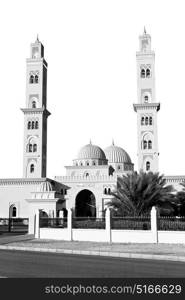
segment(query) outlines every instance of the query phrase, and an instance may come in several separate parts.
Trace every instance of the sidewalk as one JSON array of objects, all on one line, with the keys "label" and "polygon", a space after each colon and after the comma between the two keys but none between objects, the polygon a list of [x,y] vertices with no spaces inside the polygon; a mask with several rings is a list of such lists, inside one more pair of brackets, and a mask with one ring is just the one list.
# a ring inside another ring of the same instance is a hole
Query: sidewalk
[{"label": "sidewalk", "polygon": [[3,234],[1,235],[0,236],[0,245],[7,244],[15,242],[23,241],[32,240],[34,239],[34,235],[24,234],[17,234],[19,235],[13,234]]},{"label": "sidewalk", "polygon": [[90,255],[109,256],[113,257],[136,258],[148,259],[167,260],[178,261],[185,262],[185,244],[114,244],[104,243],[86,242],[82,242],[72,241],[74,242],[62,241],[49,240],[31,239],[33,238],[27,235],[20,237],[16,241],[15,238],[11,241],[11,237],[2,243],[0,237],[0,249],[9,250],[35,251],[44,252],[70,254]]}]

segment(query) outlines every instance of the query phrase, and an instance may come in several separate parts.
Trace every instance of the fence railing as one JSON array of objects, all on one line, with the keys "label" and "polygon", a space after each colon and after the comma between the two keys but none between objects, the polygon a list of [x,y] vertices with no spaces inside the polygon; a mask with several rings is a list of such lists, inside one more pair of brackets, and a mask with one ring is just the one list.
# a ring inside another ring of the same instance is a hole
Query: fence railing
[{"label": "fence railing", "polygon": [[84,217],[76,217],[72,219],[72,228],[91,229],[105,229],[105,218],[96,218],[88,217],[90,218]]},{"label": "fence railing", "polygon": [[150,216],[126,216],[122,217],[113,217],[111,221],[111,229],[116,229],[141,230],[150,230],[151,228],[151,220]]},{"label": "fence railing", "polygon": [[41,217],[40,220],[40,228],[67,228],[67,218],[53,218]]},{"label": "fence railing", "polygon": [[[133,216],[115,217],[111,217],[110,226],[111,224],[111,229],[126,230],[151,230],[151,219],[150,215],[144,215],[142,216]],[[72,229],[106,229],[106,220],[104,217],[100,218],[90,217],[72,217]],[[158,216],[157,221],[157,230],[185,231],[185,217],[164,217]],[[21,219],[21,221],[14,219],[0,219],[0,231],[9,231],[24,230],[24,228],[26,232],[27,227],[26,222],[28,222],[28,219]],[[56,218],[40,217],[40,228],[67,228],[67,217],[63,218]]]},{"label": "fence railing", "polygon": [[169,216],[171,217],[158,217],[157,228],[159,230],[163,230],[180,231],[185,231],[185,217],[173,217]]},{"label": "fence railing", "polygon": [[28,230],[28,226],[29,220],[28,218],[0,218],[0,232],[15,232],[19,233],[24,232],[25,234]]}]

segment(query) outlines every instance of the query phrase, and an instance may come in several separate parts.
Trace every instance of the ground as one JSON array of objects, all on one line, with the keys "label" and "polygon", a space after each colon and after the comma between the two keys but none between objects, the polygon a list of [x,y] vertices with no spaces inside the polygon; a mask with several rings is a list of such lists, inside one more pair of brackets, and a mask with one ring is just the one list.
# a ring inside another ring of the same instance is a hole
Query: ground
[{"label": "ground", "polygon": [[[15,242],[8,243],[8,240],[7,242],[9,246],[30,247],[30,249],[34,248],[34,247],[38,248],[57,249],[62,249],[95,251],[109,252],[109,253],[113,252],[124,253],[134,253],[149,254],[164,255],[183,256],[185,259],[185,244],[128,244],[119,244],[117,243],[113,244],[105,243],[85,242],[71,241],[73,242],[63,241],[47,240],[35,239],[31,239],[31,240]],[[1,239],[0,242],[1,245]]]},{"label": "ground", "polygon": [[27,251],[10,251],[0,250],[0,277],[19,278],[31,278],[35,277],[40,278],[132,278],[167,278],[185,278],[185,263],[170,261],[158,261],[154,260],[119,258],[82,255],[76,255],[52,253],[43,253]]}]

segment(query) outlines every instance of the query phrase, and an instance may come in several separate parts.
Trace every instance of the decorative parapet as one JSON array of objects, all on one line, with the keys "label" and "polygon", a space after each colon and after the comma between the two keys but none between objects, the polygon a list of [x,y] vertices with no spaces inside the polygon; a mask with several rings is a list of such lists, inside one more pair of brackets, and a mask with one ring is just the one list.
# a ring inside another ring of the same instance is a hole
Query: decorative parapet
[{"label": "decorative parapet", "polygon": [[46,109],[44,108],[46,107],[41,107],[43,108],[22,108],[20,109],[24,112],[22,113],[29,114],[39,114],[44,113],[47,117],[52,114]]},{"label": "decorative parapet", "polygon": [[7,178],[9,179],[5,178],[4,179],[0,179],[0,186],[5,185],[27,185],[38,184],[38,185],[44,182],[48,181],[52,183],[54,181],[48,178]]},{"label": "decorative parapet", "polygon": [[152,108],[153,110],[153,108],[157,110],[158,112],[160,109],[160,103],[145,103],[147,104],[143,103],[145,104],[133,104],[134,109],[137,113],[137,110],[141,109],[143,110],[147,110]]},{"label": "decorative parapet", "polygon": [[166,178],[167,183],[180,183],[184,181],[185,181],[185,175],[176,175],[174,176],[164,176],[165,180]]},{"label": "decorative parapet", "polygon": [[84,182],[113,182],[117,181],[117,175],[110,176],[106,175],[103,175],[99,176],[71,176],[56,176],[55,179],[56,180],[62,183],[75,182],[73,183]]},{"label": "decorative parapet", "polygon": [[[96,168],[100,169],[104,169],[107,170],[109,169],[109,165],[81,165],[83,166],[79,165],[81,166],[71,165],[73,166],[65,166],[66,169],[78,169],[76,170],[82,169],[86,169],[84,170],[89,169],[98,169]],[[88,160],[87,158],[86,160]]]}]

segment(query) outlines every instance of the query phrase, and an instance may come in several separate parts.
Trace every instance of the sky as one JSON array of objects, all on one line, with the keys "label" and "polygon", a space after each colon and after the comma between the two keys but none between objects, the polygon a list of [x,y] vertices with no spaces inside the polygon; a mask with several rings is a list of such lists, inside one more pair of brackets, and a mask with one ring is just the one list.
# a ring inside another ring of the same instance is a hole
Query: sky
[{"label": "sky", "polygon": [[138,0],[34,0],[30,1],[24,0],[3,0],[0,6],[0,31],[1,39],[0,54],[1,58],[0,85],[0,103],[1,107],[0,128],[1,141],[0,154],[0,178],[23,177],[23,114],[20,108],[25,108],[26,80],[26,60],[30,55],[30,44],[36,40],[37,33],[45,48],[45,58],[48,63],[48,110],[52,113],[48,120],[48,159],[47,176],[51,178],[61,175],[65,175],[65,166],[71,165],[81,147],[89,143],[91,138],[92,143],[104,149],[110,145],[114,139],[115,144],[125,149],[129,154],[137,171],[137,116],[133,109],[133,103],[137,103],[136,68],[136,52],[139,48],[139,35],[143,33],[144,26],[152,38],[152,48],[155,52],[156,56],[155,74],[156,78],[156,102],[161,102],[161,109],[158,114],[159,172],[166,175],[185,175],[185,138],[184,134],[185,122],[185,22],[184,14],[185,4],[184,0],[169,1]]}]

